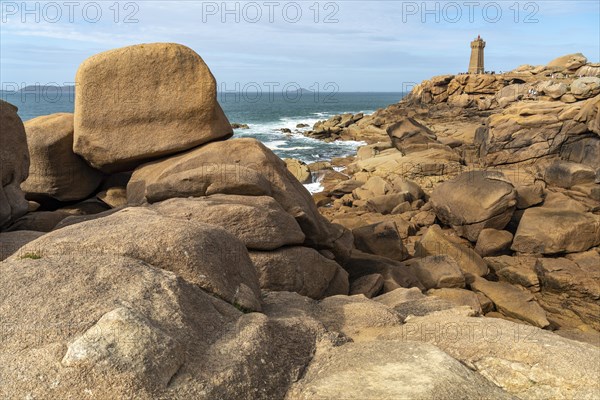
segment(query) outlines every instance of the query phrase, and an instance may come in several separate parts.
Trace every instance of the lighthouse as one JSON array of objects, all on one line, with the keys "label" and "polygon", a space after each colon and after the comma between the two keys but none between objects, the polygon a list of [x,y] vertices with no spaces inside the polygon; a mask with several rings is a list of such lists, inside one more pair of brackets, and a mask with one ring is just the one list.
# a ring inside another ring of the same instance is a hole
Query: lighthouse
[{"label": "lighthouse", "polygon": [[482,40],[478,34],[478,38],[471,42],[471,54],[468,72],[471,74],[484,74],[484,50],[486,42]]}]

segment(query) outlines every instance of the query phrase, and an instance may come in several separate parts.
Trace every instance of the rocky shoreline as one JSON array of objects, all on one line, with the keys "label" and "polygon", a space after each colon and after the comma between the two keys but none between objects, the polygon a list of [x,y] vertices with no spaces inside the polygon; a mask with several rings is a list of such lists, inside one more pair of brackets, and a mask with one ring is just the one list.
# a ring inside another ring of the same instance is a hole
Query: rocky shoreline
[{"label": "rocky shoreline", "polygon": [[[600,65],[589,64],[581,54],[573,54],[556,59],[546,66],[523,66],[501,75],[464,75],[435,77],[418,85],[404,100],[368,116],[345,114],[317,123],[308,136],[329,140],[363,140],[372,144],[359,148],[357,157],[347,157],[348,165],[342,172],[325,172],[323,178],[324,192],[313,195],[323,215],[353,231],[357,250],[391,258],[390,254],[404,254],[399,260],[417,268],[417,275],[448,268],[448,260],[438,259],[433,263],[422,256],[441,256],[449,246],[466,255],[475,272],[463,270],[464,279],[457,273],[451,288],[463,290],[464,302],[470,295],[462,289],[469,288],[478,295],[498,296],[513,300],[483,312],[487,315],[523,321],[598,344],[599,315],[600,237]],[[447,284],[435,280],[425,287],[440,295]],[[378,237],[396,237],[387,248]],[[434,251],[423,251],[423,243],[431,239]],[[486,284],[476,283],[482,276],[488,278]],[[367,240],[362,237],[368,230],[370,235]],[[368,246],[368,239],[378,247]]]},{"label": "rocky shoreline", "polygon": [[[232,127],[216,100],[216,81],[202,59],[189,48],[175,44],[146,44],[108,51],[87,59],[78,69],[75,113],[44,116],[22,123],[12,105],[0,101],[2,182],[0,292],[0,395],[4,398],[98,398],[365,399],[596,398],[600,393],[600,77],[600,65],[590,64],[579,54],[564,56],[543,67],[524,66],[503,75],[465,75],[437,77],[418,85],[404,100],[370,115],[343,115],[315,125],[310,136],[324,140],[360,140],[369,142],[352,157],[307,165],[294,160],[281,160],[256,139],[231,139]],[[311,196],[302,184],[318,176],[325,191]],[[120,98],[141,99],[133,104],[114,102],[116,92]]]}]

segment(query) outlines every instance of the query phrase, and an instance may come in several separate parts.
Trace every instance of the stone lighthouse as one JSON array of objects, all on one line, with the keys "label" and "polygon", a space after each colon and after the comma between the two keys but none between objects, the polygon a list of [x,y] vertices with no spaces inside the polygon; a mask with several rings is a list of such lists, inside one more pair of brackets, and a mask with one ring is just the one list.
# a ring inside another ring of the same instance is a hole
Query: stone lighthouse
[{"label": "stone lighthouse", "polygon": [[471,42],[471,54],[469,66],[468,73],[473,74],[484,74],[484,50],[486,42],[482,40],[478,34],[478,38]]}]

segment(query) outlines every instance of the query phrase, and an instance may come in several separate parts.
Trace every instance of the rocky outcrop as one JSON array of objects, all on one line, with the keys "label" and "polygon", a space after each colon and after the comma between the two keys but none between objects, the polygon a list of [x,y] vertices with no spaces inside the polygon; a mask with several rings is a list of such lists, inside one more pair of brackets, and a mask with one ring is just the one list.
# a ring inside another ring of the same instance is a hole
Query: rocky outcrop
[{"label": "rocky outcrop", "polygon": [[387,133],[391,139],[392,145],[402,152],[405,153],[415,148],[422,147],[427,148],[428,143],[429,144],[437,143],[437,139],[434,133],[428,128],[414,119],[409,117],[402,120],[394,124],[387,128]]},{"label": "rocky outcrop", "polygon": [[102,178],[102,174],[88,165],[81,157],[73,153],[73,114],[65,113],[59,113],[35,118],[26,122],[25,128],[31,163],[28,178],[21,186],[29,198],[42,202],[49,198],[61,201],[73,201],[86,199],[99,185]]},{"label": "rocky outcrop", "polygon": [[[225,398],[263,399],[399,397],[436,398],[592,398],[600,390],[595,367],[600,356],[598,265],[600,195],[594,157],[600,123],[596,99],[593,78],[578,82],[568,75],[595,69],[576,55],[549,67],[522,66],[506,75],[482,74],[437,77],[417,88],[407,99],[368,116],[339,115],[323,126],[323,138],[368,140],[357,156],[304,166],[301,176],[317,174],[326,190],[312,197],[283,162],[259,142],[249,139],[214,141],[226,137],[210,130],[220,123],[209,71],[190,49],[168,44],[128,48],[94,58],[81,68],[86,73],[110,74],[104,60],[120,54],[112,75],[116,84],[130,78],[136,66],[146,83],[130,91],[154,90],[159,96],[155,109],[141,106],[137,120],[135,106],[122,102],[83,114],[102,131],[110,118],[137,135],[146,126],[148,148],[110,150],[116,141],[106,136],[107,153],[97,152],[106,172],[135,167],[134,171],[110,175],[80,203],[69,205],[49,201],[38,210],[11,221],[10,232],[2,232],[1,304],[0,398]],[[517,109],[527,103],[536,104],[505,125],[531,124],[521,143],[518,136],[490,136],[490,121],[505,107]],[[502,151],[535,155],[531,158],[487,171],[480,152],[497,144]],[[534,130],[552,129],[553,112],[560,109],[561,129],[570,134],[555,150],[542,150]],[[164,101],[163,77],[170,64],[181,83],[201,77],[183,89],[177,85],[170,99],[191,98],[182,108]],[[171,146],[173,127],[182,122],[182,148]],[[139,62],[163,51],[166,58],[152,59],[155,71]],[[10,174],[24,165],[14,162]],[[176,64],[170,50],[180,54]]]},{"label": "rocky outcrop", "polygon": [[[503,108],[516,101],[527,99],[534,100],[541,97],[553,100],[568,100],[569,96],[573,96],[575,100],[591,97],[595,93],[591,90],[582,89],[586,86],[597,87],[596,80],[600,75],[600,70],[593,64],[588,64],[587,59],[582,54],[578,53],[557,58],[545,66],[535,66],[523,65],[513,70],[499,74],[466,74],[437,76],[414,87],[407,99],[413,105],[429,105],[448,104],[455,107],[472,108],[483,110]],[[573,79],[582,75],[586,78]]]},{"label": "rocky outcrop", "polygon": [[[535,263],[564,254],[576,256],[597,245],[597,214],[600,207],[598,181],[600,151],[598,95],[594,78],[597,68],[580,55],[571,55],[548,66],[524,66],[502,74],[465,75],[436,77],[419,85],[404,99],[341,129],[328,139],[364,140],[369,144],[359,149],[356,158],[343,172],[346,176],[330,183],[321,195],[331,199],[321,211],[329,218],[359,233],[369,225],[395,222],[408,255],[404,269],[382,268],[390,262],[375,262],[359,257],[349,270],[351,283],[371,274],[391,275],[389,271],[409,273],[425,287],[442,286],[444,269],[424,268],[425,258],[431,256],[446,257],[459,265],[468,292],[482,300],[479,309],[488,316],[544,326],[566,336],[595,343],[592,314],[596,308],[589,297],[570,308],[560,308],[558,300],[545,284]],[[425,194],[408,197],[393,183],[401,178],[416,182]],[[494,287],[496,304],[471,285],[477,277],[484,277]],[[534,316],[543,308],[546,321],[502,309],[510,298],[521,299],[510,307],[515,311],[535,307]],[[384,294],[394,288],[393,279],[386,278],[382,290]],[[468,305],[473,296],[456,296],[462,304]],[[357,243],[361,250],[384,255]],[[451,185],[462,178],[464,185]],[[476,175],[483,179],[466,179]],[[365,266],[358,268],[360,258]]]},{"label": "rocky outcrop", "polygon": [[506,316],[525,321],[535,326],[542,328],[546,327],[550,324],[546,318],[546,314],[542,308],[535,300],[533,295],[528,290],[521,290],[509,284],[501,282],[490,282],[482,278],[478,278],[470,285],[474,291],[483,293],[487,297],[494,303],[498,311]]},{"label": "rocky outcrop", "polygon": [[311,172],[305,162],[295,159],[284,159],[287,168],[298,181],[302,183],[310,183],[312,180]]},{"label": "rocky outcrop", "polygon": [[21,248],[21,252],[30,253],[42,258],[52,255],[60,257],[67,261],[76,254],[119,256],[132,258],[175,273],[187,281],[229,302],[251,310],[260,309],[260,293],[257,275],[244,245],[236,238],[226,231],[213,225],[163,216],[154,211],[141,208],[128,208],[105,217],[65,227],[45,235]]},{"label": "rocky outcrop", "polygon": [[414,260],[411,264],[414,269],[416,276],[426,289],[453,288],[465,288],[465,278],[458,264],[455,259],[445,254],[428,256]]},{"label": "rocky outcrop", "polygon": [[468,281],[471,281],[474,277],[487,275],[488,271],[488,267],[481,257],[473,250],[448,236],[444,234],[438,225],[432,225],[427,231],[416,245],[415,254],[420,257],[430,256],[448,256],[456,261],[458,265],[463,272]]},{"label": "rocky outcrop", "polygon": [[326,258],[314,249],[303,247],[287,247],[269,252],[250,251],[250,257],[258,273],[261,288],[266,290],[295,292],[308,297],[318,299],[328,296],[342,294],[347,295],[349,291],[348,274],[343,268],[334,261]]},{"label": "rocky outcrop", "polygon": [[294,385],[288,393],[287,399],[333,399],[343,392],[345,400],[360,400],[368,398],[391,399],[409,398],[428,399],[487,398],[510,399],[509,395],[434,346],[428,344],[402,341],[372,341],[368,342],[350,343],[340,347],[331,347],[320,351],[312,361],[303,379]]},{"label": "rocky outcrop", "polygon": [[374,157],[358,161],[350,165],[350,170],[367,172],[375,176],[385,177],[394,176],[399,176],[419,182],[419,180],[425,181],[430,177],[449,175],[451,176],[462,171],[463,169],[460,163],[462,157],[448,147],[434,147],[405,155],[395,149],[386,150]]},{"label": "rocky outcrop", "polygon": [[520,102],[489,118],[486,127],[479,132],[477,140],[480,145],[480,153],[486,165],[498,165],[530,162],[543,158],[562,156],[571,161],[582,163],[595,168],[600,167],[598,163],[600,146],[600,140],[597,119],[597,110],[600,98],[597,96],[582,103],[567,104],[560,102],[541,101],[533,102]]},{"label": "rocky outcrop", "polygon": [[342,133],[343,129],[359,121],[363,118],[364,114],[360,113],[355,115],[351,114],[344,114],[335,116],[325,121],[320,121],[314,124],[313,129],[306,134],[311,137],[318,139],[324,139],[328,141],[331,141],[339,138],[339,134]]},{"label": "rocky outcrop", "polygon": [[216,98],[216,82],[207,65],[194,51],[182,45],[170,43],[152,43],[121,48],[98,54],[84,61],[79,67],[76,78],[74,151],[81,156],[94,167],[105,172],[128,171],[147,161],[178,152],[212,141],[226,138],[232,135],[232,129]]},{"label": "rocky outcrop", "polygon": [[[499,114],[507,107],[516,103],[527,102],[534,106],[540,101],[555,103],[557,107],[568,105],[597,95],[597,79],[600,79],[600,65],[588,63],[586,58],[580,54],[565,56],[555,60],[548,65],[534,66],[524,65],[513,70],[497,74],[465,74],[436,76],[413,87],[410,93],[397,104],[393,104],[370,115],[360,115],[356,122],[352,122],[352,116],[335,116],[326,121],[315,123],[315,129],[307,134],[326,141],[337,140],[361,140],[373,144],[387,141],[387,132],[395,125],[408,118],[414,118],[417,123],[428,126],[439,141],[458,146],[470,141],[480,122],[484,121],[493,113]],[[542,149],[533,149],[538,153]]]},{"label": "rocky outcrop", "polygon": [[176,198],[153,204],[151,208],[160,214],[172,218],[177,218],[188,221],[201,222],[221,227],[238,238],[248,249],[259,250],[272,250],[285,246],[301,245],[304,241],[305,236],[294,218],[283,209],[273,198],[266,196],[256,196],[222,195],[218,194],[205,197],[184,199]]},{"label": "rocky outcrop", "polygon": [[535,253],[548,254],[580,252],[585,251],[594,246],[600,245],[600,217],[594,214],[568,210],[555,209],[544,207],[536,207],[525,210],[517,229],[512,246],[512,250],[524,253]]},{"label": "rocky outcrop", "polygon": [[494,257],[487,257],[484,259],[499,281],[505,282],[525,288],[534,293],[540,291],[540,283],[536,269],[537,258],[534,256],[520,256],[516,257],[505,255]]},{"label": "rocky outcrop", "polygon": [[596,171],[590,167],[582,164],[561,160],[557,160],[547,167],[544,174],[544,179],[547,184],[568,189],[574,186],[584,184],[591,184],[595,183],[596,177]]},{"label": "rocky outcrop", "polygon": [[550,319],[554,320],[556,324],[567,327],[590,326],[597,330],[600,330],[600,289],[598,285],[600,274],[598,267],[600,256],[595,250],[587,252],[571,255],[567,258],[541,258],[537,260],[535,268],[540,280],[541,291],[538,297],[540,303],[547,311]]},{"label": "rocky outcrop", "polygon": [[501,75],[467,74],[462,75],[447,75],[435,77],[414,87],[409,96],[409,101],[414,104],[432,104],[447,103],[451,105],[463,108],[474,107],[481,109],[488,109],[492,107],[494,96],[498,91],[512,82]]},{"label": "rocky outcrop", "polygon": [[295,218],[305,235],[307,244],[319,247],[331,248],[341,234],[320,215],[310,195],[287,169],[284,162],[276,156],[266,147],[255,139],[237,139],[224,142],[215,142],[176,156],[141,166],[134,173],[127,187],[128,200],[130,204],[139,204],[146,201],[151,203],[173,197],[203,196],[211,194],[268,195],[272,197],[289,213]]},{"label": "rocky outcrop", "polygon": [[597,383],[597,358],[600,352],[596,346],[559,337],[554,334],[532,326],[522,325],[500,319],[476,318],[438,313],[411,319],[400,332],[384,334],[386,339],[395,340],[399,339],[432,343],[490,380],[497,386],[521,399],[538,399],[542,397],[563,398],[594,398],[598,390]]},{"label": "rocky outcrop", "polygon": [[382,222],[357,228],[352,231],[354,238],[354,244],[357,249],[365,252],[389,258],[394,260],[401,261],[408,257],[408,253],[404,245],[396,224],[392,221],[387,222]]},{"label": "rocky outcrop", "polygon": [[414,287],[424,289],[420,281],[416,276],[414,269],[407,266],[407,265],[391,259],[354,250],[350,259],[345,263],[344,267],[348,272],[351,283],[366,275],[378,274],[383,277],[383,292],[386,293],[399,288],[407,288]]},{"label": "rocky outcrop", "polygon": [[481,231],[476,243],[475,250],[483,257],[496,256],[504,252],[507,252],[511,245],[514,236],[508,231],[486,228]]},{"label": "rocky outcrop", "polygon": [[434,296],[425,296],[418,288],[414,287],[409,289],[403,288],[399,288],[376,297],[373,300],[392,308],[400,315],[405,322],[417,316],[422,316],[438,312],[456,312],[463,314],[474,315],[473,310],[467,307],[462,308],[458,308],[452,303]]},{"label": "rocky outcrop", "polygon": [[307,319],[287,320],[255,313],[244,314],[233,306],[209,294],[172,273],[139,260],[114,254],[72,253],[66,263],[64,256],[46,254],[41,259],[15,258],[1,264],[3,303],[0,313],[3,324],[3,346],[0,352],[0,375],[3,379],[0,394],[3,398],[32,397],[75,397],[92,390],[95,396],[103,398],[193,398],[202,393],[201,398],[283,398],[290,384],[298,379],[300,372],[311,359],[316,346],[316,338],[324,329]]},{"label": "rocky outcrop", "polygon": [[432,193],[431,198],[433,209],[440,221],[452,226],[459,234],[475,243],[481,231],[486,228],[503,229],[510,220],[517,203],[515,190],[512,184],[501,173],[482,171],[465,172],[452,180],[443,183],[437,186]]},{"label": "rocky outcrop", "polygon": [[570,87],[572,95],[577,99],[586,99],[598,95],[600,92],[600,77],[582,77],[572,82]]},{"label": "rocky outcrop", "polygon": [[17,113],[17,108],[11,104],[0,99],[0,123],[2,127],[1,134],[1,139],[2,145],[0,151],[1,179],[2,179],[0,191],[0,228],[3,228],[27,212],[29,207],[24,195],[20,187],[21,183],[27,179],[30,161],[25,130],[22,122]]},{"label": "rocky outcrop", "polygon": [[549,62],[547,65],[549,68],[561,71],[563,70],[570,71],[575,71],[587,63],[587,58],[581,53],[573,53],[575,54],[570,54],[559,57]]}]

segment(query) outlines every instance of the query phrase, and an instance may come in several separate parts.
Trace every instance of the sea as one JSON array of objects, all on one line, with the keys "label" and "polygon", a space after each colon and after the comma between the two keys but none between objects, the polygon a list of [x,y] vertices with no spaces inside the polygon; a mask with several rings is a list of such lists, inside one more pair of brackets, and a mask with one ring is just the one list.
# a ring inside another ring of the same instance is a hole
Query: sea
[{"label": "sea", "polygon": [[[312,129],[313,125],[318,121],[327,119],[334,115],[346,113],[360,113],[369,114],[401,100],[405,93],[397,92],[374,93],[358,92],[341,92],[319,95],[306,89],[292,93],[262,92],[246,93],[218,93],[218,101],[231,123],[247,124],[250,129],[234,129],[234,137],[250,137],[258,139],[281,158],[295,158],[307,163],[330,160],[335,157],[342,157],[355,154],[357,147],[365,143],[356,141],[340,141],[329,143],[307,137],[301,133]],[[22,120],[26,121],[39,116],[60,112],[74,112],[74,94],[70,88],[55,88],[40,90],[25,90],[13,92],[0,91],[1,98],[18,107],[18,112]],[[317,184],[308,187],[311,192],[319,189]],[[282,133],[281,128],[288,128],[292,133]],[[305,127],[296,127],[303,123]]]}]

